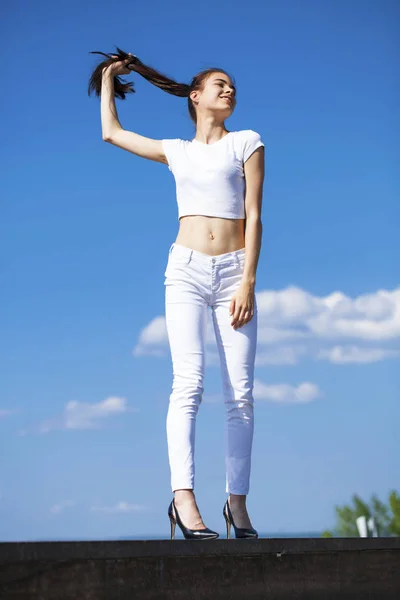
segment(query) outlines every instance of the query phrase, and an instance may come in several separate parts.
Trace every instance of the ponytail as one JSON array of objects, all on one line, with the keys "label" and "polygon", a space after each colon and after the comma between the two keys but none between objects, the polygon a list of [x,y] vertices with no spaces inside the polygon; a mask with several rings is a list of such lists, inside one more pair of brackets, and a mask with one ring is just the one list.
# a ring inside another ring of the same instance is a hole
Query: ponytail
[{"label": "ponytail", "polygon": [[[103,69],[115,62],[128,59],[130,61],[126,66],[131,70],[136,72],[152,83],[166,92],[181,97],[187,97],[189,94],[189,85],[176,82],[143,63],[137,56],[131,56],[117,47],[117,58],[112,57],[112,55],[97,51],[89,52],[92,54],[99,54],[107,57],[107,59],[99,64],[92,73],[89,83],[88,90],[88,96],[93,90],[99,97],[101,93],[102,73]],[[119,76],[116,76],[114,84],[115,96],[124,99],[126,93],[135,93],[133,82],[123,83]]]},{"label": "ponytail", "polygon": [[[188,98],[188,109],[192,120],[196,123],[197,118],[195,108],[189,96],[190,92],[196,90],[201,89],[204,81],[211,73],[218,72],[226,73],[223,69],[213,68],[208,69],[197,74],[192,80],[191,84],[179,83],[171,79],[149,66],[144,64],[137,56],[128,54],[116,46],[118,52],[114,55],[105,53],[98,51],[93,51],[89,54],[98,54],[106,57],[107,60],[102,61],[94,70],[89,80],[88,91],[89,97],[93,91],[100,98],[101,92],[103,69],[115,62],[128,59],[127,68],[139,74],[151,83],[166,92],[175,96]],[[125,82],[118,76],[114,76],[114,96],[124,100],[127,94],[136,92],[133,82]]]}]

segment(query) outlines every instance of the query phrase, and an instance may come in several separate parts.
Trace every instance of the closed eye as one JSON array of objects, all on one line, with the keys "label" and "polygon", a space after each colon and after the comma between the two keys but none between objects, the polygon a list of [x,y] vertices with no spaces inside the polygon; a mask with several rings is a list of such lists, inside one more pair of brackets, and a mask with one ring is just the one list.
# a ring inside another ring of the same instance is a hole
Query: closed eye
[{"label": "closed eye", "polygon": [[[220,82],[222,83],[216,82],[216,84],[223,88],[224,87],[224,83]],[[236,89],[232,87],[231,90],[232,88],[233,94],[232,94],[235,98],[236,94]]]},{"label": "closed eye", "polygon": [[[236,94],[235,90],[233,90],[232,95],[235,99],[236,96]],[[220,88],[221,86],[223,89],[224,85],[223,84],[219,84],[218,82],[217,86],[218,84]]]}]

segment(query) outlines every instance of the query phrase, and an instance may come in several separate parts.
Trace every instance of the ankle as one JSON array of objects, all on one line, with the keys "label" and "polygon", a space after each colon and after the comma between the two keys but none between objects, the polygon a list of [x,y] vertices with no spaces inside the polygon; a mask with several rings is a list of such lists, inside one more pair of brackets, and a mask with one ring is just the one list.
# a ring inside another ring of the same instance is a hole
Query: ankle
[{"label": "ankle", "polygon": [[194,493],[193,489],[178,489],[180,490],[175,490],[174,495],[174,500],[176,504],[191,502],[194,500]]},{"label": "ankle", "polygon": [[230,494],[228,499],[229,505],[230,507],[237,508],[241,509],[239,508],[245,509],[246,507],[246,500],[247,496],[246,495],[242,495]]}]

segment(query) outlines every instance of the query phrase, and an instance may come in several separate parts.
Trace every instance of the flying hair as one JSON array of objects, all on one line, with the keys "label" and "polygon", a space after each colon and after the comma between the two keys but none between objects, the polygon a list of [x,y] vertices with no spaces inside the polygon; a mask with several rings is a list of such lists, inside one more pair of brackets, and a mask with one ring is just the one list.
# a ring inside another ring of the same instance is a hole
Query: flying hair
[{"label": "flying hair", "polygon": [[[100,51],[93,51],[89,54],[98,54],[107,58],[97,65],[90,78],[88,86],[88,95],[94,92],[98,98],[101,96],[101,92],[103,69],[115,62],[129,59],[125,67],[139,74],[151,83],[166,92],[175,96],[188,98],[188,108],[191,119],[196,123],[197,119],[195,107],[190,98],[190,92],[197,90],[201,90],[205,81],[212,73],[219,72],[224,73],[232,79],[228,73],[223,69],[214,67],[202,71],[194,76],[190,84],[183,83],[179,83],[156,70],[148,65],[144,64],[136,55],[131,55],[125,52],[116,46],[117,52],[113,54],[104,53]],[[120,76],[114,76],[114,96],[119,98],[125,100],[127,94],[137,92],[134,88],[134,82],[127,82],[120,78]]]}]

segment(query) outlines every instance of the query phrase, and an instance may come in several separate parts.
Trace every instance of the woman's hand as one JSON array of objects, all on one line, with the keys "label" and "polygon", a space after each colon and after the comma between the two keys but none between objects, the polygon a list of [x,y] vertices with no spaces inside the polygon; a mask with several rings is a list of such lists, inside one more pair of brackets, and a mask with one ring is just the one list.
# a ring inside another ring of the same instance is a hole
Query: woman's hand
[{"label": "woman's hand", "polygon": [[[124,60],[117,61],[106,67],[102,71],[103,75],[110,75],[114,77],[119,75],[123,75],[131,73],[131,69],[129,69],[127,65],[132,61],[128,58]],[[112,55],[113,58],[118,58],[118,55]],[[130,52],[129,55],[131,57],[133,56]]]},{"label": "woman's hand", "polygon": [[229,314],[233,315],[231,325],[236,329],[248,322],[252,319],[254,312],[254,287],[250,285],[242,283],[235,293],[232,297],[229,309]]}]

